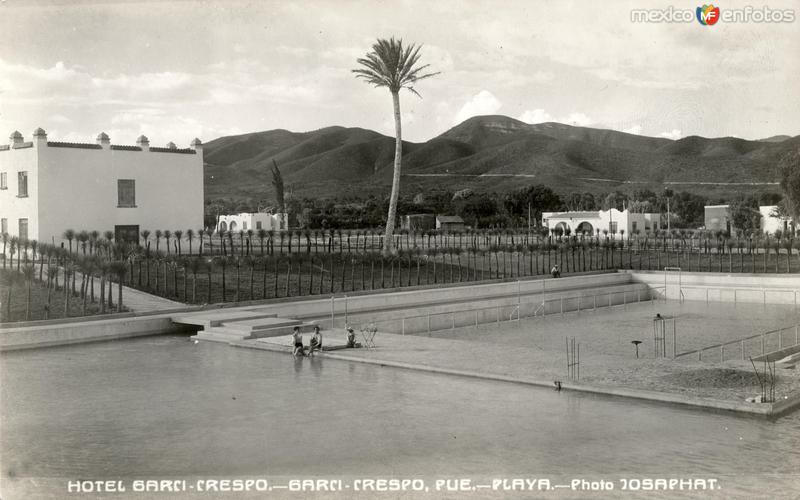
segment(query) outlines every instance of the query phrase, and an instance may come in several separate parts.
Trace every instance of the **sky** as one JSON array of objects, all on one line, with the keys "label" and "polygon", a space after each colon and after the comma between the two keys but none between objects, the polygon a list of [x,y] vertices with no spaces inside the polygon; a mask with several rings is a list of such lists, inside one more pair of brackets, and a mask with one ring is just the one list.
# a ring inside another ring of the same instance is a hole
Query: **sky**
[{"label": "sky", "polygon": [[[704,26],[695,19],[681,23],[632,23],[631,9],[684,9],[692,11],[701,4],[674,0],[636,1],[459,1],[373,0],[108,2],[0,0],[0,135],[19,130],[28,140],[36,126],[46,129],[50,140],[90,142],[103,130],[115,144],[133,144],[140,133],[148,136],[153,146],[173,141],[183,148],[196,136],[205,142],[221,136],[281,128],[300,132],[335,125],[372,129],[388,135],[395,133],[389,90],[373,88],[350,73],[377,38],[397,37],[422,46],[421,61],[440,74],[417,85],[421,98],[405,91],[401,96],[404,139],[421,143],[474,115],[503,114],[530,123],[553,121],[676,139],[692,135],[757,139],[779,134],[800,135],[800,19],[790,23],[725,22]],[[791,9],[800,18],[800,1],[726,1],[720,9],[758,8]]]}]

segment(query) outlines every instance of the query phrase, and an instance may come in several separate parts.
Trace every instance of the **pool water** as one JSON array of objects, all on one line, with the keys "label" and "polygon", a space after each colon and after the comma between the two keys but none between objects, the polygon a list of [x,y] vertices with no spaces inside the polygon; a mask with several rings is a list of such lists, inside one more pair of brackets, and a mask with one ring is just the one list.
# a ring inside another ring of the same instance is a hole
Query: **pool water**
[{"label": "pool water", "polygon": [[368,365],[318,358],[308,359],[217,344],[189,342],[184,336],[159,336],[128,340],[0,354],[0,457],[2,498],[63,498],[65,480],[81,478],[101,479],[264,476],[271,477],[555,477],[717,477],[723,488],[718,498],[794,498],[800,481],[800,412],[773,421],[662,405]]}]

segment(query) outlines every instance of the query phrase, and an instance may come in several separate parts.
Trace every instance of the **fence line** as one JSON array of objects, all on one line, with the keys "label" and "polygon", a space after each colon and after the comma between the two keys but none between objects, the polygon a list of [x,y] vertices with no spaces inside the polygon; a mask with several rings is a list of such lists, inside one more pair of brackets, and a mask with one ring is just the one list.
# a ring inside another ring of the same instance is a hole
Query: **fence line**
[{"label": "fence line", "polygon": [[[767,305],[767,295],[784,294],[791,294],[791,302],[782,303],[770,302],[770,304],[777,305],[786,305],[793,304],[796,309],[800,300],[800,290],[796,289],[770,289],[763,287],[717,287],[684,285],[680,285],[680,293],[683,299],[691,301],[703,300],[702,293],[699,298],[693,294],[689,296],[683,293],[684,290],[705,290],[704,298],[706,303],[715,302],[729,302],[722,299],[724,293],[732,294],[734,306],[739,302],[751,304],[758,302],[754,301],[740,300],[740,293],[745,292],[761,295],[760,301],[763,305]],[[666,287],[662,286],[653,286],[652,291],[664,290],[664,294],[660,298],[667,301],[667,294]],[[709,291],[714,291],[718,300],[713,300],[713,295]]]},{"label": "fence line", "polygon": [[[725,361],[725,346],[739,345],[740,356],[741,360],[746,360],[745,349],[745,343],[756,339],[760,339],[760,347],[758,355],[762,355],[767,354],[766,347],[770,338],[774,339],[777,335],[777,351],[787,347],[792,347],[800,344],[800,323],[791,325],[722,343],[717,344],[677,354],[674,358],[684,357],[690,355],[697,354],[699,360],[703,360],[703,355],[706,351],[719,350],[719,361]],[[793,343],[784,343],[784,331],[794,332],[794,336]]]},{"label": "fence line", "polygon": [[516,303],[499,304],[483,307],[429,313],[375,321],[370,323],[386,325],[384,330],[399,334],[430,332],[471,326],[477,328],[481,325],[511,321],[520,321],[524,318],[561,314],[575,313],[619,306],[625,307],[629,304],[645,302],[652,302],[654,298],[649,289],[638,287],[615,291],[589,294],[569,295],[562,293],[557,297],[548,298],[546,293],[540,293],[541,300],[522,302],[518,294]]}]

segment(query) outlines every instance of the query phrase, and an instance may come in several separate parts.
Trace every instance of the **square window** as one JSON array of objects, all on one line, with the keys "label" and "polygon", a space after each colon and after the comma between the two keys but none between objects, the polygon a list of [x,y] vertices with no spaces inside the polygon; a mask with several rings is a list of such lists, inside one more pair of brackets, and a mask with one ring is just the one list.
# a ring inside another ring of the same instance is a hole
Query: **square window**
[{"label": "square window", "polygon": [[136,207],[135,198],[135,180],[131,179],[118,179],[118,207]]},{"label": "square window", "polygon": [[28,177],[27,172],[18,172],[18,197],[28,197]]},{"label": "square window", "polygon": [[256,224],[256,229],[260,230],[261,228],[262,230],[262,223],[261,221],[257,221]]},{"label": "square window", "polygon": [[3,190],[7,189],[7,172],[3,172],[1,173],[0,174],[0,189],[4,189]]},{"label": "square window", "polygon": [[0,234],[7,234],[8,232],[8,220],[7,218],[3,218],[1,219],[0,220]]},{"label": "square window", "polygon": [[20,219],[19,220],[19,233],[18,235],[20,240],[27,240],[28,238],[28,219],[26,218],[22,218]]}]

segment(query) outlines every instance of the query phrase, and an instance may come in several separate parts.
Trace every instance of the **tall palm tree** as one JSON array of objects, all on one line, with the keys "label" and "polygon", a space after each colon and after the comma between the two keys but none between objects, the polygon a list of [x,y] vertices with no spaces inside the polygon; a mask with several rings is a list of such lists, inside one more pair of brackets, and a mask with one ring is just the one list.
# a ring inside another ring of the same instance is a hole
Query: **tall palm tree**
[{"label": "tall palm tree", "polygon": [[388,255],[393,249],[393,239],[400,183],[402,148],[401,117],[399,95],[400,90],[404,88],[419,96],[413,86],[419,81],[433,76],[438,73],[421,73],[430,65],[419,65],[420,51],[421,47],[410,44],[404,48],[402,40],[389,39],[378,39],[364,58],[357,59],[357,63],[364,67],[352,70],[356,74],[356,78],[361,78],[376,87],[387,87],[392,97],[394,112],[396,139],[394,164],[393,181],[386,226],[383,252]]}]

